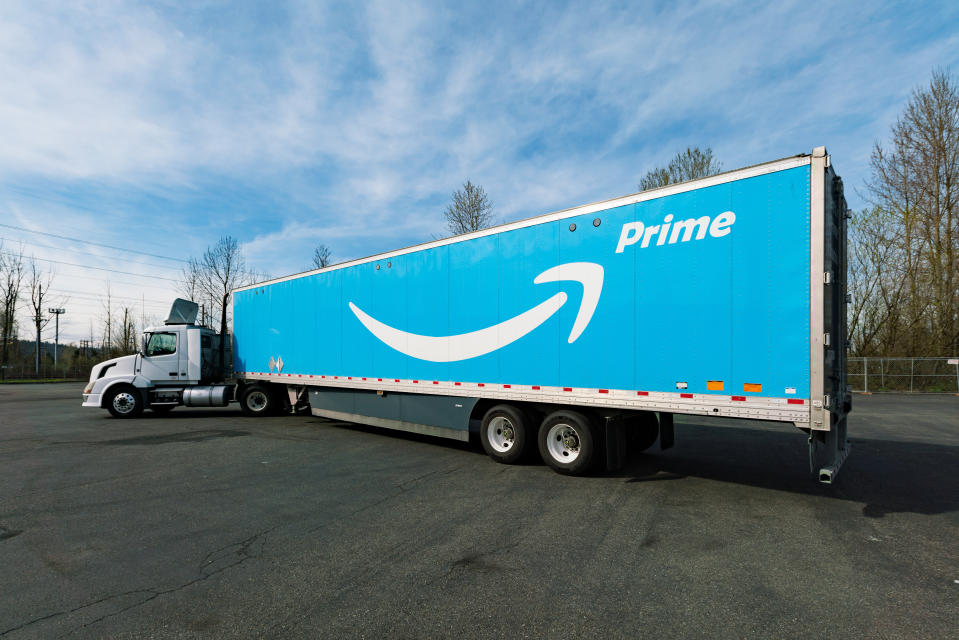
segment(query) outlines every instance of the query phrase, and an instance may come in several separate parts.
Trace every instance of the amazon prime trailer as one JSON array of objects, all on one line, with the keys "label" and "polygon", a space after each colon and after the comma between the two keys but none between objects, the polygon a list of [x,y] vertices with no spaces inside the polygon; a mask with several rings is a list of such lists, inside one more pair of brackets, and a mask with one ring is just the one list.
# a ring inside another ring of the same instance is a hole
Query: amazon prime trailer
[{"label": "amazon prime trailer", "polygon": [[823,146],[806,154],[574,208],[241,288],[234,292],[234,365],[241,407],[252,413],[269,410],[279,388],[293,405],[307,406],[316,416],[465,440],[474,432],[492,459],[513,464],[536,451],[556,471],[573,474],[621,464],[629,452],[673,444],[673,415],[686,414],[788,422],[809,434],[811,471],[823,482],[831,482],[847,454],[846,417],[851,405],[846,383],[846,206],[841,183]]}]

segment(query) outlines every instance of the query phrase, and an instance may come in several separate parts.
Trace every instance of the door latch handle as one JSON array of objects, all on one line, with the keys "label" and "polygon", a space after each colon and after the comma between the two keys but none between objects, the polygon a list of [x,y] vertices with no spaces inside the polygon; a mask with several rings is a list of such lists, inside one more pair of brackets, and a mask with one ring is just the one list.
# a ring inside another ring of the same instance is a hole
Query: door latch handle
[{"label": "door latch handle", "polygon": [[175,371],[173,372],[169,372],[169,375],[172,376],[176,376],[177,374],[177,372]]}]

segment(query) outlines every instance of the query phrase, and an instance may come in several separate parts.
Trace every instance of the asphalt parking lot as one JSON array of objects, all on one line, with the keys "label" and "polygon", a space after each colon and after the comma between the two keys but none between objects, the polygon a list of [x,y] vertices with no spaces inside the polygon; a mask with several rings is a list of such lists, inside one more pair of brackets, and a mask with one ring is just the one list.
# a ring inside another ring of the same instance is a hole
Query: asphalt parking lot
[{"label": "asphalt parking lot", "polygon": [[804,435],[790,425],[678,420],[676,448],[638,457],[623,471],[596,477],[568,478],[537,464],[510,467],[496,464],[471,445],[339,424],[307,416],[247,419],[236,409],[185,409],[125,422],[79,406],[81,385],[0,385],[0,638],[96,637],[687,637],[788,638],[809,637],[956,638],[959,625],[959,397],[857,396],[849,427],[853,450],[835,486],[819,485],[809,478]]}]

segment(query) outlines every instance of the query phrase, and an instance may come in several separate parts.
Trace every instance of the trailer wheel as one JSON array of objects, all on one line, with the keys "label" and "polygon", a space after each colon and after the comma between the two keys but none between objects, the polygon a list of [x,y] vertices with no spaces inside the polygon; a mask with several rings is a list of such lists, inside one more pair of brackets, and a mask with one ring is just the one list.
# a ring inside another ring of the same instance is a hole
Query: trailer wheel
[{"label": "trailer wheel", "polygon": [[117,418],[131,418],[138,417],[144,411],[144,402],[139,390],[135,386],[124,384],[113,386],[105,398],[105,405],[111,415]]},{"label": "trailer wheel", "polygon": [[588,472],[599,458],[596,433],[590,420],[578,412],[567,410],[561,410],[550,414],[545,419],[539,429],[538,436],[539,451],[544,462],[557,472],[568,475],[580,475]]},{"label": "trailer wheel", "polygon": [[497,462],[508,464],[513,464],[521,460],[526,452],[531,430],[526,416],[518,409],[509,405],[496,405],[487,411],[482,421],[481,434],[482,445],[486,453]]},{"label": "trailer wheel", "polygon": [[274,412],[277,406],[276,399],[269,389],[259,384],[252,384],[244,387],[239,400],[239,403],[244,413],[251,416],[261,416],[268,415]]},{"label": "trailer wheel", "polygon": [[655,443],[659,436],[659,422],[655,413],[643,411],[633,415],[627,420],[626,429],[628,448],[631,453],[638,453],[647,450]]}]

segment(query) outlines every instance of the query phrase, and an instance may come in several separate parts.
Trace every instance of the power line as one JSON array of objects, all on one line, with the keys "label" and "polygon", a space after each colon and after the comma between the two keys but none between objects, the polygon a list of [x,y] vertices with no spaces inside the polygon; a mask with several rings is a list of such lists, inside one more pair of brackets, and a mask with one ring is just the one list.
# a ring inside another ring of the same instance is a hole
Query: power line
[{"label": "power line", "polygon": [[[79,300],[79,304],[84,304],[87,300],[92,304],[96,303],[105,304],[107,300],[107,295],[61,288],[55,286],[50,289],[52,295],[70,300]],[[164,301],[148,298],[118,295],[110,293],[109,298],[112,303],[130,306],[140,306],[167,309],[170,301]],[[29,301],[24,300],[24,307],[29,306]]]},{"label": "power line", "polygon": [[[105,268],[66,262],[43,258],[33,258],[35,259],[55,264],[59,264],[63,265],[109,272],[145,278],[164,280],[176,283],[180,280],[158,276],[154,276]],[[15,257],[20,255],[5,251],[0,251],[0,253],[4,253]]]},{"label": "power line", "polygon": [[33,230],[18,226],[4,223],[0,223],[0,226],[21,231],[53,237],[60,239],[92,245],[132,253],[173,261],[188,263],[188,260],[144,252],[132,249],[119,247],[71,237],[40,231]]},{"label": "power line", "polygon": [[[94,299],[106,301],[107,294],[99,294],[88,291],[80,291],[68,289],[64,289],[60,287],[51,287],[58,292],[64,292],[68,294],[88,297]],[[165,304],[169,302],[155,299],[119,295],[111,293],[109,297],[116,300],[132,300],[138,302]]]},{"label": "power line", "polygon": [[[79,301],[81,304],[88,300],[92,304],[100,304],[105,305],[107,301],[105,296],[62,289],[55,287],[51,287],[51,296],[72,301]],[[168,307],[169,302],[160,301],[151,299],[143,299],[125,296],[110,295],[110,300],[112,305],[141,306],[163,308]],[[28,306],[30,301],[25,299],[24,307]]]},{"label": "power line", "polygon": [[[56,273],[57,280],[64,278],[69,279],[82,280],[89,283],[102,283],[106,285],[124,285],[141,288],[145,287],[144,283],[136,283],[129,281],[107,277],[100,278],[90,275],[76,275],[64,273]],[[153,285],[153,288],[158,288],[165,285]]]},{"label": "power line", "polygon": [[[0,236],[0,241],[6,240],[12,242],[18,242],[25,245],[50,249],[61,251],[68,251],[72,253],[79,253],[103,259],[104,256],[87,251],[84,251],[79,249],[58,247],[50,245],[46,245],[37,243],[26,242],[15,238],[7,238]],[[137,264],[163,269],[175,269],[175,267],[142,262]]]}]

